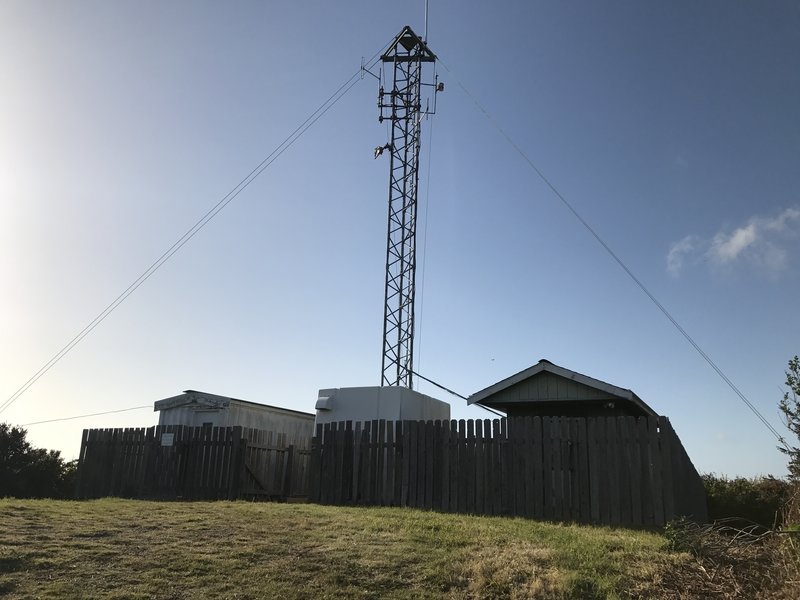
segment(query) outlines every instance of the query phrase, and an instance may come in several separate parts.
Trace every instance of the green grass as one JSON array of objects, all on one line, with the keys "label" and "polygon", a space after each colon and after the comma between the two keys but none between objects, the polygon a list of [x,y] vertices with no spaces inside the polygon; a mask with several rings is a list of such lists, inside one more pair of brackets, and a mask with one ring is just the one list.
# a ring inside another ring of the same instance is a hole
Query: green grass
[{"label": "green grass", "polygon": [[518,519],[441,514],[405,509],[331,507],[314,505],[231,502],[152,502],[110,499],[83,502],[26,500],[0,499],[0,594],[15,598],[156,598],[167,599],[212,598],[594,598],[656,597],[655,585],[662,571],[689,559],[684,555],[667,553],[663,536],[655,533],[610,528],[552,524]]}]

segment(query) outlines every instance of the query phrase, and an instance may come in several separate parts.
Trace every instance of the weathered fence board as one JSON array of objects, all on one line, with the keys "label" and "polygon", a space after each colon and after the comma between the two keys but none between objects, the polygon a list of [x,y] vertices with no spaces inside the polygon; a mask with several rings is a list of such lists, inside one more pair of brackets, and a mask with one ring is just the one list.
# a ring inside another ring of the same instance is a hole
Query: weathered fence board
[{"label": "weathered fence board", "polygon": [[667,418],[620,417],[584,418],[527,417],[489,421],[420,421],[347,423],[319,425],[313,440],[308,467],[310,499],[321,503],[407,506],[462,513],[517,515],[532,518],[636,526],[660,526],[680,514],[699,520],[706,519],[705,497],[701,481]]},{"label": "weathered fence board", "polygon": [[308,466],[313,457],[310,449],[286,445],[285,436],[259,430],[239,427],[224,428],[172,426],[160,426],[147,428],[103,429],[83,430],[76,483],[76,497],[83,498],[114,496],[149,498],[230,499],[245,497],[261,497],[282,498],[309,495],[310,472],[318,472]]}]

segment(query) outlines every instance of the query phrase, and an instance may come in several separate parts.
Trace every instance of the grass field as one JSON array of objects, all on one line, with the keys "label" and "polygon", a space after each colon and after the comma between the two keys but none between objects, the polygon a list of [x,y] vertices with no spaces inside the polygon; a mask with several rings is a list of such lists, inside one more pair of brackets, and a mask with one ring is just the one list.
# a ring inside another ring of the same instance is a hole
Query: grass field
[{"label": "grass field", "polygon": [[690,560],[687,555],[667,553],[663,536],[654,533],[596,527],[550,524],[518,519],[440,514],[407,509],[329,507],[316,505],[232,502],[151,502],[109,499],[81,502],[4,500],[0,500],[0,594],[13,598],[231,598],[591,598],[660,597],[660,574]]}]

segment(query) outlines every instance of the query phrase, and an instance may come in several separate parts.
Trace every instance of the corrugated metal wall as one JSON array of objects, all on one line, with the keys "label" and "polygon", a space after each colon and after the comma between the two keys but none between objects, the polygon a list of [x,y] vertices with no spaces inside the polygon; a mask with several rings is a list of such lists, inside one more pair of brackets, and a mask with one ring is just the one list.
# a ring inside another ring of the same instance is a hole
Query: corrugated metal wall
[{"label": "corrugated metal wall", "polygon": [[268,406],[260,406],[232,401],[228,407],[208,409],[195,406],[181,406],[160,411],[159,426],[178,425],[197,427],[209,424],[213,427],[230,427],[239,426],[267,430],[277,433],[285,434],[286,443],[309,449],[314,429],[314,416],[291,412]]}]

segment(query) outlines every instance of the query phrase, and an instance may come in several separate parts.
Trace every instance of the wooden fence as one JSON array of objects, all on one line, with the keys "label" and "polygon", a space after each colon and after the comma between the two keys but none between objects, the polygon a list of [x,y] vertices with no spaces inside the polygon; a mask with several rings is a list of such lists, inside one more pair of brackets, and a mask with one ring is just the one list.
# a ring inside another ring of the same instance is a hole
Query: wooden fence
[{"label": "wooden fence", "polygon": [[271,432],[239,427],[208,427],[161,426],[149,428],[93,429],[83,431],[77,474],[76,496],[80,498],[115,496],[144,498],[199,499],[233,499],[245,497],[285,498],[306,495],[309,474],[310,450],[286,444],[285,435]]},{"label": "wooden fence", "polygon": [[312,442],[310,500],[328,504],[356,504],[412,507],[465,513],[525,516],[538,519],[632,526],[660,526],[678,515],[701,521],[708,519],[703,484],[667,418],[612,417],[608,418],[569,418],[528,417],[511,419],[443,421],[347,422],[318,425]]}]

